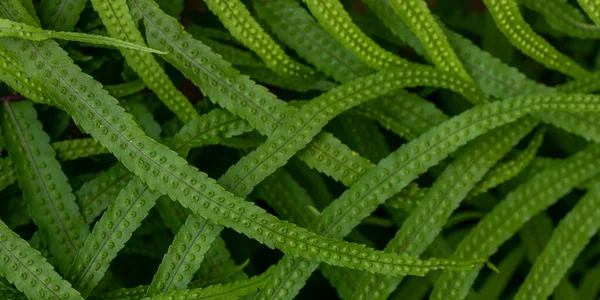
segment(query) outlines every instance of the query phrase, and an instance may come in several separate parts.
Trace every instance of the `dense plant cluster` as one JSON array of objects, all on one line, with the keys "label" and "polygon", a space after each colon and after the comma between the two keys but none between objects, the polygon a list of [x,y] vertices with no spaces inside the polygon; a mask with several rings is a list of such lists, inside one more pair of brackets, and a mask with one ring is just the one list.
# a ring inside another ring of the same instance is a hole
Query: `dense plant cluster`
[{"label": "dense plant cluster", "polygon": [[600,2],[588,0],[485,0],[481,1],[357,0],[0,0],[0,299],[8,299],[432,299],[597,299],[600,293],[600,124],[599,68]]}]

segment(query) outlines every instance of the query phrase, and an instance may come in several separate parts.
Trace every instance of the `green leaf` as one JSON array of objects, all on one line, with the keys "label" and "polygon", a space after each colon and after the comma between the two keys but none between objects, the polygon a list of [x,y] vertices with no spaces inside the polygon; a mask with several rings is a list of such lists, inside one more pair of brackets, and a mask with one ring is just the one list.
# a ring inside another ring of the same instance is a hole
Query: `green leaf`
[{"label": "green leaf", "polygon": [[378,70],[384,69],[393,66],[412,66],[412,63],[382,48],[371,39],[356,26],[342,5],[338,0],[330,0],[326,1],[316,0],[303,0],[307,5],[311,13],[317,20],[336,40],[353,53],[368,66]]},{"label": "green leaf", "polygon": [[[151,54],[146,52],[135,51],[131,49],[120,49],[128,64],[140,77],[148,88],[154,91],[164,104],[185,123],[194,118],[198,115],[188,100],[173,84],[159,64]],[[111,37],[124,41],[142,46],[145,45],[144,41],[131,16],[127,5],[126,0],[109,1],[99,0],[92,0],[91,2],[94,8],[99,14],[102,21]]]},{"label": "green leaf", "polygon": [[590,190],[579,200],[575,206],[564,218],[552,233],[552,236],[546,245],[543,252],[537,257],[536,261],[516,295],[514,299],[519,299],[530,298],[535,295],[537,297],[547,297],[551,294],[585,246],[589,243],[592,236],[596,234],[600,226],[599,208],[600,196],[600,182],[596,181]]},{"label": "green leaf", "polygon": [[527,148],[519,152],[507,161],[496,165],[491,169],[470,193],[469,197],[473,197],[485,192],[490,189],[514,177],[530,164],[534,158],[543,141],[545,130],[538,130],[527,146]]},{"label": "green leaf", "polygon": [[519,10],[516,0],[505,0],[501,1],[493,0],[484,0],[485,3],[496,24],[514,46],[528,56],[547,67],[576,78],[588,76],[589,72],[581,67],[567,56],[561,53],[541,36],[534,32],[532,28],[524,20]]},{"label": "green leaf", "polygon": [[145,300],[149,299],[158,300],[183,299],[188,299],[192,300],[199,299],[238,299],[243,296],[256,291],[261,288],[265,281],[271,276],[271,272],[268,270],[261,274],[250,278],[221,285],[214,285],[198,289],[171,291],[164,294],[160,294],[151,298],[142,298]]},{"label": "green leaf", "polygon": [[112,38],[89,34],[70,32],[65,32],[39,29],[35,27],[5,19],[0,19],[0,37],[15,37],[25,39],[38,41],[55,38],[60,39],[95,44],[112,46],[120,48],[132,49],[138,51],[162,54],[167,54],[165,52],[138,45],[128,42]]},{"label": "green leaf", "polygon": [[51,30],[72,31],[80,18],[80,14],[85,9],[86,0],[41,0],[38,7],[38,12],[39,12],[42,25],[41,27]]},{"label": "green leaf", "polygon": [[308,12],[295,1],[291,0],[268,1],[252,0],[253,7],[258,15],[282,41],[292,48],[302,57],[312,64],[318,69],[339,82],[343,82],[372,73],[371,69],[341,44],[333,39],[331,35],[320,26]]},{"label": "green leaf", "polygon": [[[450,216],[469,192],[493,165],[499,160],[527,134],[537,123],[530,118],[526,118],[511,124],[501,127],[475,140],[462,149],[453,162],[439,175],[437,179],[405,221],[394,237],[386,246],[385,251],[399,253],[405,253],[416,256],[421,255],[440,232]],[[353,297],[357,299],[384,299],[391,294],[400,283],[403,277],[382,276],[371,274],[366,274],[358,285]]]},{"label": "green leaf", "polygon": [[41,122],[39,122],[32,101],[19,101],[15,102],[3,102],[3,119],[2,126],[7,140],[8,152],[15,161],[15,168],[20,186],[23,190],[23,195],[34,223],[38,226],[48,242],[50,251],[57,262],[61,271],[65,272],[68,268],[76,254],[89,234],[89,229],[86,224],[81,221],[82,217],[67,179],[55,157],[55,153],[50,144],[48,135],[43,131]]},{"label": "green leaf", "polygon": [[600,27],[588,23],[581,11],[577,8],[570,5],[567,1],[559,0],[547,0],[543,1],[529,0],[520,0],[520,2],[528,8],[537,12],[543,16],[549,26],[558,31],[572,37],[587,39],[596,39],[600,38]]},{"label": "green leaf", "polygon": [[311,69],[299,63],[292,60],[283,50],[262,28],[250,14],[248,10],[240,0],[206,0],[205,2],[209,9],[219,18],[221,22],[229,31],[231,35],[262,58],[267,67],[282,76],[292,76],[307,77],[315,73]]},{"label": "green leaf", "polygon": [[47,263],[45,258],[36,250],[30,247],[28,243],[20,238],[17,234],[12,231],[0,220],[0,256],[4,262],[0,266],[0,275],[6,278],[9,282],[13,284],[30,299],[83,299],[77,291],[73,289],[69,283],[63,279],[56,273],[51,265]]},{"label": "green leaf", "polygon": [[469,81],[473,81],[464,68],[448,42],[443,32],[436,22],[427,5],[426,1],[422,0],[389,0],[391,6],[409,28],[421,42],[430,60],[439,68],[444,71],[453,73]]},{"label": "green leaf", "polygon": [[[570,191],[580,182],[592,177],[597,173],[598,167],[595,163],[600,152],[600,148],[595,145],[590,145],[584,150],[577,153],[564,161],[557,162],[554,166],[538,173],[512,191],[462,240],[452,256],[456,259],[466,259],[470,257],[487,257],[496,252],[499,246],[509,238],[534,215],[544,210]],[[479,268],[469,271],[443,274],[437,282],[431,295],[432,299],[457,299],[464,296],[477,276]]]}]

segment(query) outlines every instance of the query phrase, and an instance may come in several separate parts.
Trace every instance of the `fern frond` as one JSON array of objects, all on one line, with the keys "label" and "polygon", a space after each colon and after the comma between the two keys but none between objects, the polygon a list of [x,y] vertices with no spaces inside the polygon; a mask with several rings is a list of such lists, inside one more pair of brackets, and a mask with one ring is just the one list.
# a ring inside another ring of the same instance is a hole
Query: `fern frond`
[{"label": "fern frond", "polygon": [[597,264],[585,272],[581,281],[579,285],[579,295],[580,299],[585,300],[593,300],[599,294],[600,290],[600,283],[597,279],[600,274],[600,263]]},{"label": "fern frond", "polygon": [[82,295],[87,297],[96,286],[107,270],[110,262],[116,257],[118,251],[122,249],[133,233],[141,224],[142,220],[147,216],[149,211],[154,205],[159,193],[148,188],[140,179],[135,176],[119,194],[115,200],[111,202],[107,210],[93,228],[92,232],[73,261],[71,266],[65,276]]},{"label": "fern frond", "polygon": [[405,87],[409,85],[434,85],[456,91],[462,91],[466,94],[472,94],[471,99],[477,99],[477,91],[470,88],[469,84],[457,78],[453,78],[442,76],[436,78],[425,68],[414,67],[409,70],[404,68],[392,68],[345,83],[334,89],[317,97],[301,107],[299,111],[287,120],[261,145],[251,153],[245,156],[234,166],[228,169],[225,175],[228,179],[218,182],[233,193],[249,194],[253,187],[273,172],[277,168],[284,165],[291,157],[306,146],[321,130],[329,121],[344,111],[367,101],[384,95],[396,89]]},{"label": "fern frond", "polygon": [[[338,251],[335,247],[347,247],[352,255],[351,265],[343,265],[378,272],[383,271],[375,265],[369,266],[361,255],[378,255],[383,262],[388,258],[397,263],[401,262],[397,256],[390,257],[383,253],[367,248],[357,249],[356,245],[318,237],[291,224],[284,223],[255,206],[225,192],[204,174],[191,167],[174,153],[150,139],[137,128],[129,115],[124,113],[99,85],[72,65],[62,50],[53,46],[52,42],[26,42],[27,49],[37,48],[37,52],[52,56],[54,60],[43,61],[38,55],[33,57],[33,63],[42,62],[49,72],[37,75],[39,84],[43,85],[55,96],[55,101],[65,108],[77,123],[101,142],[131,170],[146,181],[150,187],[165,193],[206,218],[232,228],[262,242],[271,247],[281,248],[287,253],[327,262],[332,264],[341,265],[334,255],[349,255]],[[516,99],[528,108],[518,113],[525,113],[535,109],[564,109],[571,110],[580,109],[591,110],[596,108],[592,105],[594,97],[575,96],[567,99],[563,96],[556,96],[544,100],[536,98]],[[48,73],[52,80],[56,80],[57,86],[50,85],[44,75]],[[104,108],[112,114],[107,120],[101,112]],[[78,83],[87,87],[86,93],[79,92]],[[392,273],[406,271],[399,266],[392,269]],[[56,71],[56,62],[61,62],[61,74]],[[515,105],[514,101],[502,102],[503,105]],[[456,268],[470,266],[472,262],[467,262]],[[511,120],[520,115],[511,111]],[[28,50],[21,53],[13,53],[17,58]],[[481,109],[475,109],[470,112],[481,113]],[[96,123],[103,124],[103,128],[97,128]],[[322,246],[314,246],[318,242],[323,242]],[[314,249],[318,251],[318,255],[312,255]],[[297,246],[290,246],[289,242],[294,242]],[[128,137],[135,138],[136,142],[132,142]],[[571,101],[584,104],[574,105]],[[281,227],[288,232],[280,232]],[[204,205],[212,208],[205,210]],[[482,132],[489,128],[481,128]]]},{"label": "fern frond", "polygon": [[220,226],[216,226],[206,219],[200,218],[188,217],[185,223],[180,229],[176,236],[167,253],[164,257],[146,293],[147,296],[153,296],[173,290],[181,290],[186,288],[193,275],[197,271],[204,256],[220,232]]},{"label": "fern frond", "polygon": [[292,60],[283,50],[262,28],[250,14],[248,10],[242,2],[238,0],[206,0],[205,2],[211,11],[219,18],[222,23],[229,31],[231,35],[257,54],[271,70],[283,76],[293,76],[306,77],[313,75],[314,71],[307,67],[299,63]]},{"label": "fern frond", "polygon": [[312,76],[308,78],[288,77],[283,77],[269,69],[262,67],[257,68],[255,67],[248,67],[240,66],[239,71],[243,74],[247,75],[254,80],[261,83],[299,92],[316,91],[327,91],[335,87],[334,83],[320,78],[317,76]]},{"label": "fern frond", "polygon": [[600,26],[600,5],[597,3],[593,1],[587,0],[578,0],[579,5],[580,5],[590,18],[595,24]]},{"label": "fern frond", "polygon": [[141,91],[146,87],[144,83],[141,79],[137,79],[131,81],[116,85],[104,86],[104,89],[108,91],[112,96],[118,99],[124,97],[135,94]]},{"label": "fern frond", "polygon": [[[69,272],[68,277],[82,294],[87,295],[98,283],[108,268],[110,263],[116,256],[118,251],[123,248],[135,229],[140,226],[141,222],[153,206],[160,194],[150,189],[135,176],[111,203],[107,211],[94,228],[91,235],[79,253]],[[171,142],[177,151],[185,153],[189,151],[190,145],[197,145],[204,141],[214,140],[215,136],[237,134],[249,130],[247,125],[239,124],[239,119],[222,110],[215,110],[205,115],[193,120],[176,135]],[[210,243],[201,249],[196,249],[196,244],[186,249],[193,258],[186,255],[180,257],[178,251],[183,243],[190,239],[186,233],[196,235],[195,240],[202,240],[198,233],[204,232],[211,226],[214,230],[214,234],[202,236],[209,240],[214,240],[219,230],[205,221],[191,218],[188,225],[179,230],[182,240],[169,249],[156,275],[157,281],[150,286],[156,290],[165,278],[169,283],[165,292],[182,271],[184,273],[192,269],[184,262],[193,263],[196,255],[200,259]],[[106,173],[111,181],[115,174],[120,172],[123,177],[127,170],[119,163]],[[179,262],[175,268],[169,268],[171,259]],[[203,222],[205,228],[199,231],[195,224]],[[178,286],[186,286],[189,281],[182,280]],[[98,185],[91,182],[90,186],[97,187]]]},{"label": "fern frond", "polygon": [[4,102],[2,127],[7,141],[7,149],[12,158],[16,159],[15,167],[20,186],[23,190],[23,194],[32,218],[47,240],[50,251],[57,262],[61,271],[65,272],[78,251],[89,234],[89,230],[86,224],[81,222],[82,217],[77,206],[71,187],[56,158],[54,150],[50,147],[49,138],[43,130],[32,102],[28,101],[19,101],[15,102]]},{"label": "fern frond", "polygon": [[81,158],[102,154],[109,153],[108,150],[95,140],[91,138],[83,138],[81,139],[73,139],[61,141],[53,142],[51,145],[54,149],[56,151],[56,155],[58,159],[63,161],[74,160]]},{"label": "fern frond", "polygon": [[592,187],[577,203],[573,209],[569,212],[552,233],[552,236],[546,245],[543,252],[537,257],[534,265],[519,289],[514,299],[528,299],[532,297],[548,297],[556,287],[573,263],[575,259],[589,242],[591,237],[596,234],[600,226],[600,217],[598,217],[600,205],[600,185],[597,181]]},{"label": "fern frond", "polygon": [[105,45],[120,48],[130,49],[145,52],[162,54],[166,54],[166,52],[161,51],[138,45],[128,42],[113,38],[90,34],[81,33],[46,30],[41,29],[21,23],[16,22],[5,19],[0,19],[0,37],[14,37],[37,41],[55,38],[64,40],[82,42],[92,44]]},{"label": "fern frond", "polygon": [[[468,193],[494,164],[499,160],[527,134],[537,123],[530,118],[526,118],[511,124],[497,129],[479,138],[466,146],[449,166],[442,172],[415,209],[410,214],[394,237],[387,245],[384,250],[397,253],[405,253],[416,256],[422,254],[442,229],[449,217]],[[358,285],[353,297],[355,299],[385,299],[394,291],[401,281],[401,277],[380,276],[372,274],[366,274]]]},{"label": "fern frond", "polygon": [[0,158],[0,191],[4,190],[7,187],[13,183],[17,180],[17,176],[16,172],[14,168],[14,164],[13,160],[9,157],[4,157],[6,158]]},{"label": "fern frond", "polygon": [[4,48],[0,48],[0,58],[3,62],[0,66],[0,80],[1,80],[12,86],[19,86],[20,94],[35,102],[45,104],[52,104],[50,99],[42,89],[32,84],[33,80],[23,71]]},{"label": "fern frond", "polygon": [[312,14],[324,28],[344,46],[351,51],[362,61],[370,67],[379,70],[387,68],[391,66],[402,66],[407,67],[414,64],[382,48],[371,39],[356,26],[342,5],[338,0],[303,0],[307,5]]},{"label": "fern frond", "polygon": [[196,300],[197,299],[238,299],[243,296],[258,290],[271,275],[270,269],[263,273],[249,278],[245,280],[241,280],[221,285],[219,284],[197,289],[171,291],[164,294],[160,294],[151,298],[144,298],[144,300],[150,300],[148,299],[159,300],[184,299]]},{"label": "fern frond", "polygon": [[582,12],[565,1],[559,0],[546,0],[542,1],[530,0],[521,0],[520,2],[528,8],[537,12],[542,15],[548,25],[554,29],[569,36],[585,39],[596,39],[600,38],[600,27],[593,24],[589,24],[585,19]]},{"label": "fern frond", "polygon": [[39,18],[38,18],[36,10],[34,5],[33,0],[20,0],[20,1],[22,5],[26,10],[31,18],[34,20],[35,24],[37,27],[41,27],[41,23]]},{"label": "fern frond", "polygon": [[67,299],[72,300],[79,299],[83,299],[77,290],[72,288],[71,285],[57,274],[54,269],[38,251],[30,247],[28,243],[20,238],[17,234],[12,231],[0,220],[0,252],[3,262],[0,266],[0,274],[13,284],[30,299],[37,299],[41,298],[50,299]]},{"label": "fern frond", "polygon": [[436,22],[425,1],[421,0],[392,0],[389,2],[395,11],[409,28],[421,42],[429,58],[438,68],[447,72],[451,72],[468,81],[472,81],[472,79],[463,67],[461,62],[448,42],[443,32]]},{"label": "fern frond", "polygon": [[[192,105],[184,95],[175,87],[162,68],[150,53],[141,52],[128,49],[120,49],[128,64],[140,77],[149,89],[153,90],[168,108],[174,113],[185,123],[198,116]],[[131,16],[127,5],[126,0],[105,1],[103,0],[92,0],[91,2],[94,8],[98,13],[111,37],[139,45],[145,45],[144,41]]]},{"label": "fern frond", "polygon": [[127,184],[127,183],[133,176],[122,164],[117,164],[105,171],[100,173],[89,181],[83,184],[75,193],[78,205],[86,223],[91,224],[109,205],[116,198],[119,193]]},{"label": "fern frond", "polygon": [[525,149],[506,162],[498,164],[491,169],[470,193],[469,197],[473,197],[485,192],[490,189],[514,177],[530,164],[536,155],[537,151],[541,145],[544,135],[545,130],[539,130],[529,143]]},{"label": "fern frond", "polygon": [[41,23],[43,28],[51,30],[66,31],[72,31],[79,19],[81,12],[85,9],[86,0],[41,0],[38,9],[40,16]]},{"label": "fern frond", "polygon": [[[528,101],[538,104],[540,100],[552,97],[543,95],[508,99],[504,101],[476,107],[433,128],[418,138],[405,145],[380,162],[376,168],[372,168],[347,190],[340,197],[324,210],[318,220],[308,228],[322,234],[343,237],[365,217],[374,211],[378,205],[399,191],[430,166],[436,164],[461,145],[492,128],[518,118],[515,105],[529,107]],[[293,271],[285,269],[288,265],[299,268],[302,262],[303,274],[309,274],[317,268],[319,263],[285,257],[279,265],[281,272],[287,274]],[[263,298],[274,298],[279,297],[276,291],[282,291],[287,295],[295,295],[305,281],[295,281],[294,286],[288,289],[279,279],[279,283],[270,283],[274,288],[265,289],[267,294],[259,294]],[[493,115],[492,120],[485,121],[487,114]],[[361,209],[355,209],[360,204]],[[478,124],[470,127],[469,124]],[[380,174],[385,174],[382,179]],[[463,136],[462,131],[467,132]],[[453,143],[448,142],[451,138]],[[502,113],[505,108],[507,112]],[[443,138],[439,136],[442,132]]]},{"label": "fern frond", "polygon": [[[570,191],[579,183],[595,175],[599,167],[595,163],[596,159],[600,153],[600,146],[591,145],[564,161],[559,162],[554,166],[538,173],[512,191],[462,240],[451,257],[465,259],[469,257],[488,257],[496,251],[500,245],[509,238],[534,215],[544,210]],[[437,282],[431,295],[432,299],[457,299],[464,296],[475,279],[480,269],[476,268],[471,271],[459,272],[452,274],[443,274]]]},{"label": "fern frond", "polygon": [[303,226],[308,225],[314,218],[314,214],[309,207],[315,205],[305,189],[284,169],[280,169],[269,176],[257,186],[258,195],[280,216],[293,223]]},{"label": "fern frond", "polygon": [[498,27],[515,47],[528,56],[547,67],[576,78],[588,76],[589,72],[565,55],[561,53],[553,46],[542,37],[533,31],[529,24],[525,22],[519,10],[516,0],[483,0]]},{"label": "fern frond", "polygon": [[518,247],[507,254],[498,265],[499,273],[491,274],[483,284],[478,294],[477,298],[482,300],[487,299],[499,299],[514,274],[525,258],[525,252],[522,247]]},{"label": "fern frond", "polygon": [[600,76],[600,72],[596,71],[587,76],[576,79],[571,80],[567,82],[557,86],[556,89],[561,92],[568,93],[572,92],[591,93],[600,90],[600,84],[598,83]]},{"label": "fern frond", "polygon": [[337,82],[345,82],[355,78],[367,75],[373,71],[340,43],[332,39],[331,35],[320,26],[306,10],[293,0],[267,1],[254,0],[252,2],[257,14],[270,28],[277,36],[281,40],[296,51],[299,55],[329,76],[333,77]]}]

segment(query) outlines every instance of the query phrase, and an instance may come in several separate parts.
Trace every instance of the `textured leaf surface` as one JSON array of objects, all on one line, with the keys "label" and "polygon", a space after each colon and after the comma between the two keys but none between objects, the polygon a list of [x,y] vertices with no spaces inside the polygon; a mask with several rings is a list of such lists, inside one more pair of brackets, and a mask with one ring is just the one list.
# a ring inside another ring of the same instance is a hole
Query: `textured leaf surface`
[{"label": "textured leaf surface", "polygon": [[[509,238],[534,215],[545,209],[570,191],[575,185],[584,180],[590,178],[597,173],[598,167],[594,163],[599,153],[599,146],[593,145],[564,161],[558,162],[555,167],[544,170],[525,182],[510,193],[460,242],[452,257],[465,259],[474,256],[489,256],[497,251],[498,247]],[[458,272],[454,274],[443,274],[437,282],[431,295],[432,299],[457,299],[464,296],[477,276],[478,268],[472,271],[464,272]]]},{"label": "textured leaf surface", "polygon": [[575,259],[589,242],[591,237],[596,234],[600,226],[600,222],[598,217],[600,205],[600,185],[596,182],[588,192],[581,198],[573,209],[569,212],[552,233],[552,236],[546,245],[543,252],[537,257],[536,261],[514,299],[529,299],[533,297],[548,297],[553,291],[573,263]]},{"label": "textured leaf surface", "polygon": [[12,283],[30,299],[83,299],[77,291],[73,289],[69,283],[63,279],[56,273],[51,265],[47,263],[45,258],[36,250],[30,247],[28,243],[20,238],[17,234],[11,231],[4,223],[0,221],[0,252],[3,262],[0,266],[0,275],[6,278]]},{"label": "textured leaf surface", "polygon": [[275,72],[284,76],[297,76],[304,77],[312,75],[313,71],[309,68],[298,63],[292,60],[283,50],[262,28],[250,14],[250,13],[241,1],[237,0],[207,0],[205,2],[212,12],[219,17],[222,23],[236,39],[243,43],[247,47],[255,52],[258,56],[262,58],[266,65]]},{"label": "textured leaf surface", "polygon": [[[411,213],[395,236],[387,245],[385,251],[404,253],[417,256],[422,254],[433,240],[441,231],[448,218],[468,193],[493,165],[505,155],[514,145],[532,129],[536,122],[529,118],[527,118],[497,129],[477,139],[465,147],[451,164],[441,173],[415,209]],[[366,274],[357,287],[352,299],[385,299],[398,285],[402,279],[398,277],[380,276]]]},{"label": "textured leaf surface", "polygon": [[42,128],[42,124],[37,119],[37,114],[31,102],[27,101],[19,101],[11,103],[5,102],[3,106],[3,118],[2,127],[8,141],[8,149],[10,156],[18,159],[15,167],[20,185],[24,193],[24,198],[28,205],[31,216],[35,223],[41,230],[48,242],[50,251],[57,262],[60,269],[65,272],[89,233],[89,229],[86,224],[81,222],[82,217],[75,201],[75,197],[65,175],[56,159],[54,150],[50,147],[49,138]]},{"label": "textured leaf surface", "polygon": [[105,45],[136,50],[145,52],[165,54],[165,52],[152,49],[116,39],[107,37],[89,34],[44,30],[35,27],[5,19],[0,19],[0,37],[15,37],[37,41],[54,38],[87,43]]},{"label": "textured leaf surface", "polygon": [[[177,115],[183,122],[187,122],[198,115],[188,100],[179,90],[177,90],[162,68],[151,54],[127,49],[121,49],[121,52],[128,63],[135,71],[145,83],[147,87],[154,91],[167,107]],[[94,8],[99,14],[102,21],[111,37],[139,45],[145,45],[144,41],[131,16],[127,4],[126,0],[112,0],[108,1],[100,0],[92,0],[91,2]]]}]

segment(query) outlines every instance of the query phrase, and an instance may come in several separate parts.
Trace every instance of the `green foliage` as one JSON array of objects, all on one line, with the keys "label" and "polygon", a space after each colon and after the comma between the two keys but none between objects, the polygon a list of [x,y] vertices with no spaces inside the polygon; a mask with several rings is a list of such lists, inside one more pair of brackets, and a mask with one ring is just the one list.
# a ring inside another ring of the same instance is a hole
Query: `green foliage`
[{"label": "green foliage", "polygon": [[0,299],[404,299],[597,298],[600,249],[597,233],[600,225],[600,154],[599,97],[597,39],[600,35],[600,6],[590,0],[483,0],[483,12],[469,1],[380,0],[90,0],[0,0]]}]

